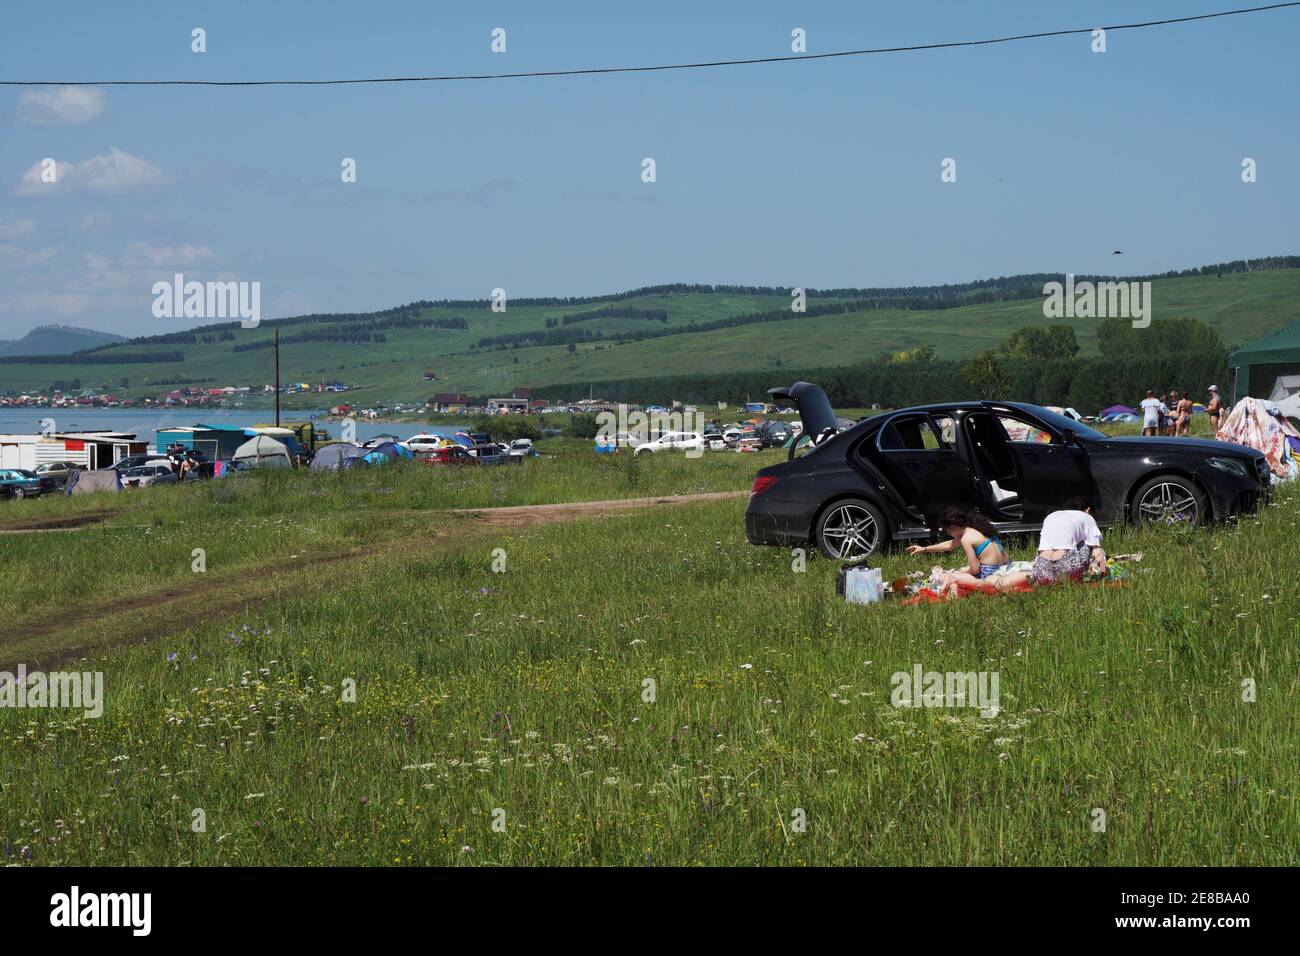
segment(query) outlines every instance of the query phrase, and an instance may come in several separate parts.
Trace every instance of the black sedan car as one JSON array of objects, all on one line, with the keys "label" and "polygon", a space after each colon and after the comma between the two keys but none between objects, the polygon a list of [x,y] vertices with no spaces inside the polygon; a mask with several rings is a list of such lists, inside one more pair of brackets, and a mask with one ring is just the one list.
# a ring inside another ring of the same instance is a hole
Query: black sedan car
[{"label": "black sedan car", "polygon": [[830,557],[858,560],[895,541],[933,538],[941,511],[950,505],[981,512],[1003,531],[1038,531],[1045,516],[1071,497],[1086,496],[1100,525],[1124,522],[1203,523],[1254,510],[1268,495],[1270,475],[1266,459],[1255,449],[1224,442],[1174,438],[1112,437],[1038,406],[1013,402],[965,401],[902,409],[851,423],[836,417],[822,388],[802,382],[768,393],[795,401],[811,444],[791,449],[791,460],[758,471],[745,514],[746,537],[753,544],[795,546],[812,543]]}]

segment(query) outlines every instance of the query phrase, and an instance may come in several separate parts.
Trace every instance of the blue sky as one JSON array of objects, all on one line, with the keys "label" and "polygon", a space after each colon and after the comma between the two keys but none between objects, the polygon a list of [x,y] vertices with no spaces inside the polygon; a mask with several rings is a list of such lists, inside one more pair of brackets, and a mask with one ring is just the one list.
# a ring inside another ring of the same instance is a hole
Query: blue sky
[{"label": "blue sky", "polygon": [[[1099,55],[1085,35],[988,47],[686,72],[460,83],[310,88],[118,88],[78,95],[0,88],[0,339],[20,336],[32,326],[55,321],[135,335],[170,331],[187,323],[150,315],[152,282],[172,275],[261,281],[264,316],[375,309],[424,298],[588,294],[664,282],[726,282],[809,287],[903,285],[1042,271],[1142,273],[1297,250],[1300,8],[1112,35]],[[789,54],[791,29],[806,29],[809,53],[1090,26],[1230,9],[1234,0],[1086,3],[959,0],[787,3],[764,0],[631,3],[341,2],[214,3],[134,2],[129,6],[77,0],[64,4],[8,3],[0,14],[0,79],[260,79],[517,71]],[[47,156],[72,167],[53,191],[23,180]],[[358,183],[340,182],[342,158],[357,159]],[[507,29],[507,53],[489,51],[492,28]],[[192,28],[206,29],[208,53],[190,52]],[[940,182],[940,161],[957,159],[957,183]],[[1242,158],[1258,161],[1258,182],[1241,183]],[[656,159],[657,183],[641,182],[642,158]]]}]

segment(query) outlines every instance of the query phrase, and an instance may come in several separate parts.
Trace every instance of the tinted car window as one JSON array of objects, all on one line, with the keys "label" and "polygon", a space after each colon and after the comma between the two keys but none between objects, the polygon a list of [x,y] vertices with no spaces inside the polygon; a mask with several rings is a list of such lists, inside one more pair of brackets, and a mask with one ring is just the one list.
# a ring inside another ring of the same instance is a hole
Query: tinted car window
[{"label": "tinted car window", "polygon": [[879,437],[879,448],[884,451],[899,450],[937,450],[949,447],[947,442],[942,441],[927,417],[923,415],[898,416],[885,424],[881,430]]}]

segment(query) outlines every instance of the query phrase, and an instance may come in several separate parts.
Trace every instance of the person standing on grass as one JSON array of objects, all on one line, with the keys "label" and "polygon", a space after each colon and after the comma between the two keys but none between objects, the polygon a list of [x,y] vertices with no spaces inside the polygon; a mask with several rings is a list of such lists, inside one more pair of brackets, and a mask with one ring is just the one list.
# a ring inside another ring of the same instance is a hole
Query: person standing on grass
[{"label": "person standing on grass", "polygon": [[1176,434],[1177,420],[1177,411],[1180,399],[1177,390],[1170,389],[1166,403],[1167,415],[1165,422],[1167,435],[1172,436]]},{"label": "person standing on grass", "polygon": [[1167,412],[1164,402],[1155,397],[1154,389],[1148,388],[1145,397],[1140,404],[1143,411],[1143,427],[1142,432],[1144,436],[1152,436],[1158,434],[1161,426],[1161,420]]},{"label": "person standing on grass", "polygon": [[1190,427],[1193,411],[1193,404],[1187,391],[1183,391],[1181,397],[1176,406],[1177,413],[1175,434],[1179,436],[1186,436],[1190,434]]},{"label": "person standing on grass", "polygon": [[1223,406],[1217,385],[1213,384],[1208,387],[1210,398],[1206,409],[1211,426],[1212,436],[1216,436],[1219,429]]}]

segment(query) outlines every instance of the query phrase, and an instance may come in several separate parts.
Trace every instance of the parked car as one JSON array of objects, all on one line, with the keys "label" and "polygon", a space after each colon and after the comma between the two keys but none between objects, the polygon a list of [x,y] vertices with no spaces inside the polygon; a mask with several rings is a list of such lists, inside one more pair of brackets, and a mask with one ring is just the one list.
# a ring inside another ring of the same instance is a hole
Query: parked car
[{"label": "parked car", "polygon": [[138,454],[124,457],[113,464],[112,468],[122,474],[131,469],[142,466],[151,461],[158,460],[159,456],[156,454]]},{"label": "parked car", "polygon": [[30,497],[36,497],[50,490],[50,485],[45,482],[33,472],[25,469],[0,469],[0,487],[4,487],[12,497],[20,499]]},{"label": "parked car", "polygon": [[470,454],[467,448],[457,445],[434,449],[420,455],[418,460],[431,467],[477,465],[480,461]]},{"label": "parked car", "polygon": [[476,461],[481,465],[487,466],[509,464],[521,465],[523,460],[521,456],[511,456],[506,447],[494,443],[486,445],[476,445],[471,451]]},{"label": "parked car", "polygon": [[667,432],[652,440],[636,446],[634,454],[638,455],[655,453],[666,450],[677,451],[684,451],[693,450],[703,452],[705,448],[704,439],[696,432]]},{"label": "parked car", "polygon": [[168,463],[156,463],[142,465],[128,470],[120,476],[123,487],[151,487],[155,485],[177,483],[179,479]]},{"label": "parked car", "polygon": [[414,453],[422,453],[432,451],[439,447],[446,440],[440,435],[422,433],[410,437],[402,444]]},{"label": "parked car", "polygon": [[763,448],[783,447],[793,432],[787,424],[779,421],[768,420],[756,427],[755,433]]},{"label": "parked car", "polygon": [[522,458],[529,457],[539,457],[540,454],[534,446],[532,440],[527,438],[520,438],[511,442],[507,452],[511,456]]},{"label": "parked car", "polygon": [[746,536],[753,545],[815,545],[828,556],[851,560],[867,556],[895,541],[933,538],[940,511],[949,505],[982,512],[1003,532],[1037,532],[1044,517],[1074,496],[1090,499],[1097,523],[1203,523],[1251,511],[1268,498],[1271,472],[1262,453],[1242,445],[1193,439],[1112,437],[1034,404],[989,401],[955,402],[902,409],[852,423],[836,418],[821,388],[803,382],[768,393],[798,402],[805,432],[818,438],[803,455],[758,471],[745,514]]},{"label": "parked car", "polygon": [[72,470],[84,469],[84,466],[71,462],[62,461],[58,462],[48,462],[37,466],[34,472],[37,476],[49,482],[51,486],[56,488],[66,486],[69,477]]}]

